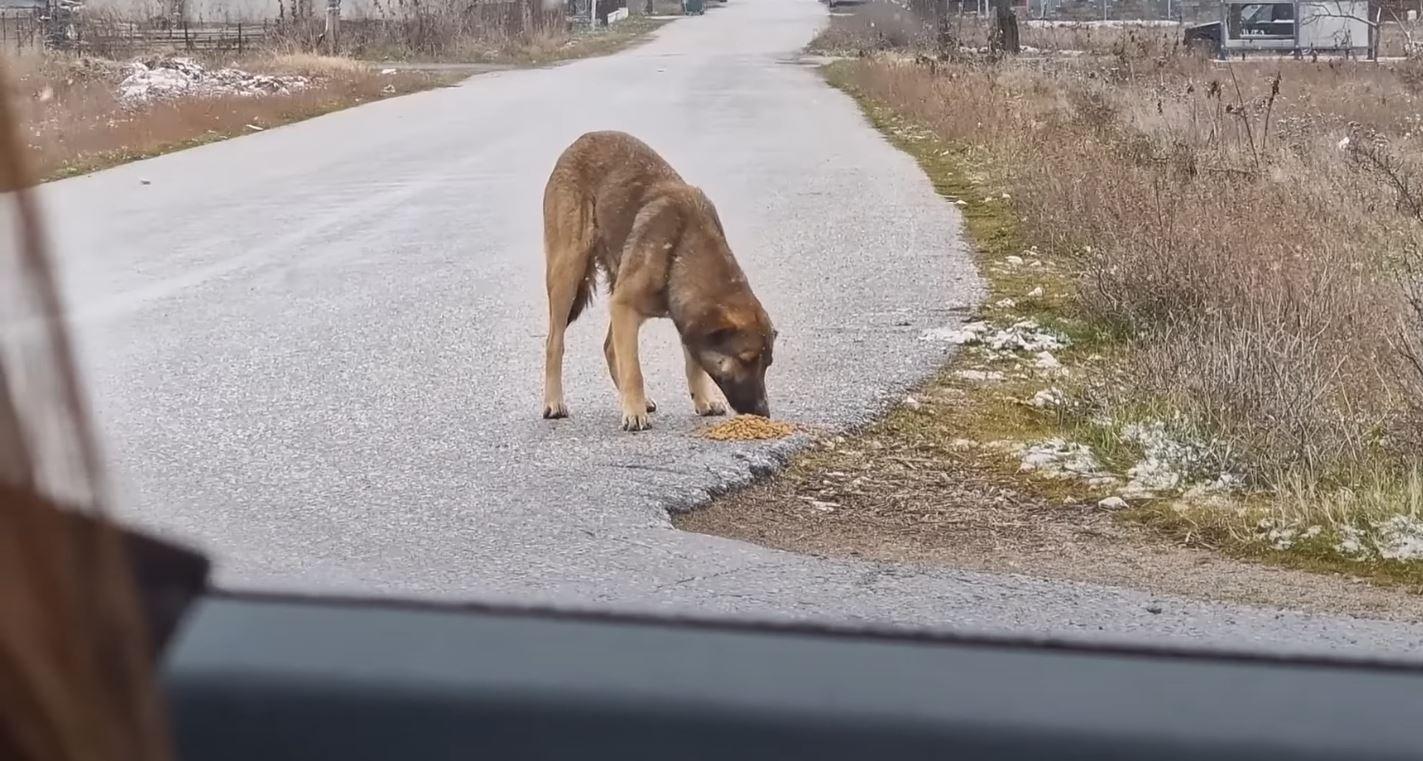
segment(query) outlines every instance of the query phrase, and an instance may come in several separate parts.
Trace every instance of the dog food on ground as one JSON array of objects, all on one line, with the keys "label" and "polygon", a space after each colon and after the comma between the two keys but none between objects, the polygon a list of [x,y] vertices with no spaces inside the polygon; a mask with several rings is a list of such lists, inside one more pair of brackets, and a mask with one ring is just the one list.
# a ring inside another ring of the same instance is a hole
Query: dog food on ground
[{"label": "dog food on ground", "polygon": [[777,421],[754,415],[740,415],[702,430],[701,434],[707,438],[720,441],[746,441],[785,438],[795,432],[795,427],[789,423]]}]

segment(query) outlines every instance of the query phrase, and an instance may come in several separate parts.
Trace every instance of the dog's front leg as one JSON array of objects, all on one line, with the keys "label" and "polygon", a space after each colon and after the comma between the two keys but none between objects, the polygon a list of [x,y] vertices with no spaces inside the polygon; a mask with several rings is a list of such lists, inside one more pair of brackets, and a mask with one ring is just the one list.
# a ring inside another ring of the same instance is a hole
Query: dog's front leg
[{"label": "dog's front leg", "polygon": [[638,355],[638,339],[641,325],[646,319],[643,314],[632,306],[618,300],[615,296],[610,309],[610,326],[614,357],[617,365],[617,376],[622,416],[622,429],[630,431],[646,430],[649,426],[649,405],[645,394],[644,381]]},{"label": "dog's front leg", "polygon": [[724,415],[726,411],[725,405],[717,398],[714,383],[690,349],[684,345],[685,370],[689,389],[696,414],[702,416],[713,416]]}]

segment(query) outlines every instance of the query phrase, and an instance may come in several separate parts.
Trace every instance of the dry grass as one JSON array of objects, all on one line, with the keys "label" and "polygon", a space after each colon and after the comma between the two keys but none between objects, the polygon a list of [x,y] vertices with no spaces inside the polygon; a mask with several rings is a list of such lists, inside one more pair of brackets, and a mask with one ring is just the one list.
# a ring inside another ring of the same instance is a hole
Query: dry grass
[{"label": "dry grass", "polygon": [[1121,61],[1059,62],[1050,67],[862,63],[850,74],[855,87],[921,122],[947,142],[972,145],[998,170],[1024,216],[1027,240],[1077,265],[1081,306],[1097,321],[1131,338],[1137,348],[1117,379],[1127,389],[1092,401],[1101,406],[1165,402],[1229,440],[1260,483],[1279,484],[1287,477],[1316,482],[1349,476],[1381,454],[1405,455],[1401,443],[1414,425],[1401,401],[1416,391],[1417,377],[1399,350],[1399,335],[1412,336],[1417,325],[1400,288],[1400,261],[1421,242],[1419,220],[1397,210],[1387,186],[1338,143],[1347,135],[1368,132],[1406,152],[1421,108],[1404,71],[1313,63],[1221,67],[1186,57]]},{"label": "dry grass", "polygon": [[49,179],[80,174],[124,162],[281,125],[358,104],[439,85],[446,80],[434,75],[411,72],[383,75],[350,61],[312,56],[273,56],[254,59],[250,69],[273,72],[299,73],[312,77],[315,83],[305,90],[260,97],[229,96],[208,98],[186,98],[126,106],[117,99],[115,85],[122,72],[116,64],[95,61],[37,57],[12,62],[9,68],[10,94],[20,118],[23,138],[31,167],[40,178]]},{"label": "dry grass", "polygon": [[[953,381],[970,413],[936,420],[943,437],[1030,442],[1056,436],[1089,444],[1107,469],[1120,475],[1146,457],[1143,445],[1126,434],[1129,424],[1159,422],[1195,447],[1205,480],[1224,471],[1245,481],[1232,500],[1213,496],[1149,501],[1124,514],[1190,545],[1316,570],[1359,572],[1386,583],[1423,583],[1423,566],[1415,558],[1423,525],[1419,452],[1423,366],[1423,170],[1418,148],[1423,70],[1415,61],[1385,66],[1338,61],[1261,61],[1221,65],[1171,46],[1122,45],[1105,55],[1030,56],[994,63],[963,49],[943,57],[919,54],[896,48],[831,65],[829,79],[858,98],[876,125],[919,161],[940,191],[961,205],[991,293],[979,318],[1002,326],[1027,317],[1071,335],[1073,347],[1057,354],[1072,376],[1023,381],[1024,359],[967,349],[951,367],[979,371],[998,366],[1008,377],[997,385]],[[884,30],[851,17],[835,19],[826,37],[842,49],[875,50]],[[1097,501],[1104,495],[1080,484],[1015,477],[1026,491],[1053,500]],[[1047,411],[1025,404],[1046,382],[1066,392],[1066,404]],[[953,530],[930,521],[918,537],[931,545]],[[1024,269],[1023,259],[1042,260],[1043,269]],[[801,524],[798,536],[813,537],[817,529]],[[954,478],[947,457],[937,473]],[[997,465],[1016,471],[1016,456]]]}]

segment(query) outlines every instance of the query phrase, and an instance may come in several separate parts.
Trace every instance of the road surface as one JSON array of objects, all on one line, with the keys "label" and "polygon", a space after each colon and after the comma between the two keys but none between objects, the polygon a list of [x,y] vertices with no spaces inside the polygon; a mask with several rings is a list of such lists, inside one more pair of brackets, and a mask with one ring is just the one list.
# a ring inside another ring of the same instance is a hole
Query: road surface
[{"label": "road surface", "polygon": [[865,420],[942,362],[942,349],[916,339],[923,330],[959,321],[981,296],[953,207],[941,201],[913,163],[873,132],[848,98],[826,86],[796,55],[826,17],[816,0],[732,0],[730,6],[666,26],[649,44],[615,56],[544,69],[505,72],[47,186],[42,197],[54,218],[65,289],[124,516],[209,549],[225,586],[835,619],[1071,635],[1172,637],[1285,647],[1344,647],[1423,652],[1423,628],[1168,600],[1123,590],[1018,577],[810,558],[673,529],[667,508],[691,504],[776,462],[774,447],[716,444],[697,439],[671,326],[649,330],[642,350],[651,394],[663,404],[648,434],[624,434],[600,349],[606,317],[602,300],[571,330],[566,387],[574,418],[552,423],[539,418],[544,304],[539,214],[542,185],[560,150],[585,130],[622,128],[645,138],[718,204],[734,249],[782,333],[770,382],[773,413],[802,423],[838,427]]}]

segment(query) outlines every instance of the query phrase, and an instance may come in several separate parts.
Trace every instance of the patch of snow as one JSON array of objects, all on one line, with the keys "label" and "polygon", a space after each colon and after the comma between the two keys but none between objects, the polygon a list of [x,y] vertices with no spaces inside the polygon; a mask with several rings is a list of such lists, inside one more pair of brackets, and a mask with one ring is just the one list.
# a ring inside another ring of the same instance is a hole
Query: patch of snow
[{"label": "patch of snow", "polygon": [[1062,391],[1056,388],[1050,388],[1037,391],[1029,402],[1030,406],[1041,409],[1055,408],[1061,406],[1065,403],[1065,396]]},{"label": "patch of snow", "polygon": [[955,372],[955,376],[961,379],[976,382],[995,382],[1002,381],[1004,377],[1003,373],[996,371],[974,370],[959,370]]},{"label": "patch of snow", "polygon": [[1036,472],[1051,478],[1079,478],[1099,474],[1100,464],[1090,447],[1076,442],[1069,442],[1060,438],[1054,438],[1031,445],[1019,455],[1021,472]]},{"label": "patch of snow", "polygon": [[1042,352],[1065,348],[1068,344],[1065,338],[1040,328],[1034,320],[1022,320],[1009,327],[983,336],[982,343],[992,349],[1002,351]]},{"label": "patch of snow", "polygon": [[1063,366],[1060,361],[1049,351],[1041,351],[1036,354],[1035,366],[1040,369],[1049,370],[1059,369]]},{"label": "patch of snow", "polygon": [[952,327],[942,327],[929,329],[921,333],[920,340],[931,341],[945,341],[956,344],[961,345],[978,343],[989,330],[988,324],[984,322],[973,322],[958,328]]},{"label": "patch of snow", "polygon": [[[1122,492],[1130,497],[1148,497],[1163,493],[1173,493],[1189,487],[1203,494],[1233,491],[1240,485],[1239,479],[1227,472],[1221,472],[1216,465],[1211,446],[1194,440],[1179,430],[1159,420],[1129,424],[1122,428],[1121,438],[1142,448],[1144,457],[1127,470],[1128,482]],[[1211,480],[1192,485],[1192,480],[1203,477]]]},{"label": "patch of snow", "polygon": [[1364,543],[1364,532],[1352,526],[1340,526],[1337,531],[1339,538],[1334,549],[1342,555],[1355,559],[1365,559],[1372,555],[1370,550]]},{"label": "patch of snow", "polygon": [[1397,515],[1373,525],[1376,532],[1375,542],[1379,555],[1386,560],[1423,560],[1423,521],[1411,516]]},{"label": "patch of snow", "polygon": [[1267,534],[1266,538],[1274,549],[1279,550],[1287,550],[1294,546],[1295,540],[1298,532],[1295,528],[1276,527],[1270,529]]}]

